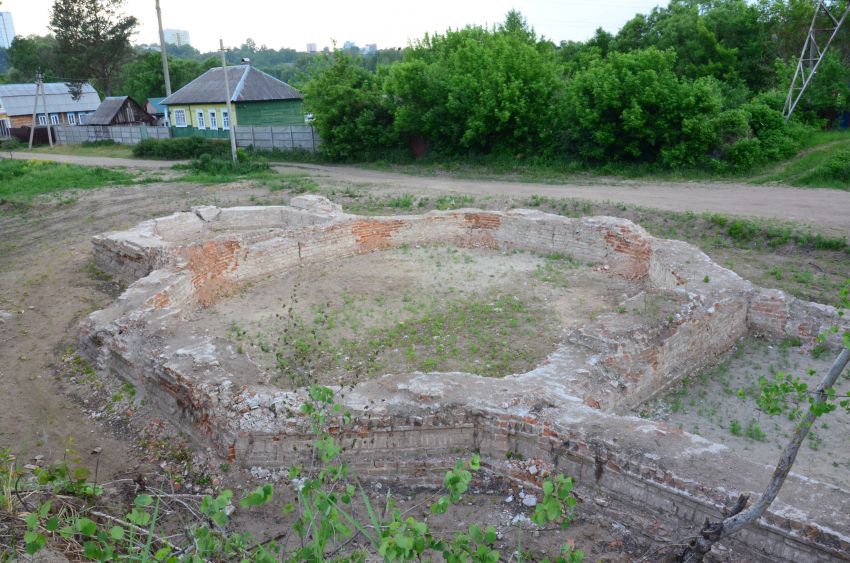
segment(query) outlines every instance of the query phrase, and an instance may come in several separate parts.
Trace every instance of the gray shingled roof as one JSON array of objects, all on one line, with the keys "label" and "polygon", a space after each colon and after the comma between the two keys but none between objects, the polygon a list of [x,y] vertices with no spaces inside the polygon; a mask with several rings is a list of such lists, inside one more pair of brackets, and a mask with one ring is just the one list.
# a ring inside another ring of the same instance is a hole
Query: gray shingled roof
[{"label": "gray shingled roof", "polygon": [[97,109],[95,113],[86,120],[86,125],[109,125],[116,114],[121,108],[125,100],[127,100],[128,96],[118,96],[114,97],[106,97]]},{"label": "gray shingled roof", "polygon": [[[44,83],[48,113],[78,112],[91,112],[96,110],[100,104],[100,97],[90,84],[84,84],[82,88],[82,94],[79,100],[74,101],[65,83]],[[0,84],[0,107],[10,116],[27,115],[32,113],[37,84]],[[43,113],[42,99],[38,100],[38,112]]]},{"label": "gray shingled roof", "polygon": [[[300,92],[291,86],[249,65],[240,65],[227,68],[227,76],[230,89],[232,102],[241,102],[298,99],[302,98]],[[161,102],[164,105],[198,104],[207,103],[224,103],[226,99],[223,71],[219,66],[209,70]]]}]

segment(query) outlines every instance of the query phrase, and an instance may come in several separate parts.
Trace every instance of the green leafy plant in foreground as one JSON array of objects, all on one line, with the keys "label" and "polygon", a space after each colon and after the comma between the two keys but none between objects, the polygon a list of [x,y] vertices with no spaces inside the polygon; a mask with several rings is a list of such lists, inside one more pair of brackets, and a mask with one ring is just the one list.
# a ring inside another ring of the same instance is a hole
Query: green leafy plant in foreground
[{"label": "green leafy plant in foreground", "polygon": [[[401,513],[388,493],[385,510],[377,511],[362,485],[352,476],[335,435],[339,428],[350,422],[350,415],[336,402],[332,389],[313,385],[309,390],[309,400],[299,409],[308,421],[313,438],[308,470],[295,466],[288,472],[297,494],[282,506],[282,515],[290,520],[289,532],[298,538],[295,542],[259,541],[248,533],[233,531],[229,525],[235,509],[232,490],[204,496],[198,509],[203,518],[186,531],[184,546],[178,546],[160,533],[161,497],[144,492],[136,496],[127,513],[121,518],[105,515],[91,508],[71,509],[54,495],[26,512],[22,518],[25,529],[19,549],[32,556],[50,545],[64,543],[73,547],[82,559],[96,561],[155,561],[159,562],[244,561],[266,562],[287,561],[365,561],[371,552],[389,561],[408,561],[439,558],[448,562],[499,562],[503,556],[497,548],[495,527],[472,525],[445,538],[433,532],[427,522]],[[542,483],[543,500],[537,506],[531,520],[541,528],[554,524],[563,529],[570,525],[576,501],[572,494],[573,480],[562,475],[546,477]],[[432,514],[443,514],[462,499],[482,461],[476,453],[468,461],[458,460],[443,480],[444,494],[429,506]],[[77,497],[100,496],[101,490],[73,472],[52,467],[40,473],[36,485],[42,493],[59,490]],[[266,505],[276,500],[273,484],[262,484],[239,500],[239,509],[248,510]],[[579,563],[584,553],[565,545],[550,563]],[[356,535],[361,537],[366,547],[345,549]],[[359,501],[368,517],[361,519],[352,506]],[[0,561],[15,553],[4,554],[0,544]]]}]

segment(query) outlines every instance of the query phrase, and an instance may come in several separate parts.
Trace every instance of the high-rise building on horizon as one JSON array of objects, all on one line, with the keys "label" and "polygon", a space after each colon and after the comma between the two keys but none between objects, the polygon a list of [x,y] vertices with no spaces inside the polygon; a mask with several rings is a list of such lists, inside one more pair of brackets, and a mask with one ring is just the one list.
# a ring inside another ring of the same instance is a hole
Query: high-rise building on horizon
[{"label": "high-rise building on horizon", "polygon": [[163,31],[165,43],[179,46],[190,45],[190,36],[188,31],[179,29],[164,29]]},{"label": "high-rise building on horizon", "polygon": [[0,12],[0,48],[8,48],[10,47],[15,36],[15,32],[11,12]]},{"label": "high-rise building on horizon", "polygon": [[307,43],[306,46],[307,52],[313,54],[317,53],[317,44],[315,43]]}]

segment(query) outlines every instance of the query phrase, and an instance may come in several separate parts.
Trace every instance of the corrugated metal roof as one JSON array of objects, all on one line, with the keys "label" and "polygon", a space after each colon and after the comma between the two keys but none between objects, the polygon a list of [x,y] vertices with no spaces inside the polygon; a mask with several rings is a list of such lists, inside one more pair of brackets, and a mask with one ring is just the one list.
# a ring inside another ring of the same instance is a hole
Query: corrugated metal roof
[{"label": "corrugated metal roof", "polygon": [[148,98],[147,102],[148,102],[154,111],[154,113],[161,114],[165,114],[165,109],[162,105],[162,101],[166,99],[163,97],[159,97],[157,98]]},{"label": "corrugated metal roof", "polygon": [[118,96],[114,97],[106,97],[97,109],[95,113],[86,120],[86,125],[109,125],[116,114],[121,108],[125,100],[127,100],[128,96]]},{"label": "corrugated metal roof", "polygon": [[[227,77],[231,93],[231,101],[238,102],[302,99],[300,92],[288,84],[273,77],[248,65],[240,65],[227,68]],[[196,104],[207,103],[225,103],[226,97],[223,69],[216,67],[209,70],[161,102],[164,105]]]},{"label": "corrugated metal roof", "polygon": [[[63,83],[45,83],[44,87],[48,113],[80,112],[91,112],[96,110],[100,104],[100,97],[92,86],[86,83],[82,87],[82,94],[78,101],[73,99],[67,85]],[[11,116],[32,114],[36,88],[36,84],[0,84],[0,106]],[[38,104],[38,112],[43,114],[43,106],[40,98]]]}]

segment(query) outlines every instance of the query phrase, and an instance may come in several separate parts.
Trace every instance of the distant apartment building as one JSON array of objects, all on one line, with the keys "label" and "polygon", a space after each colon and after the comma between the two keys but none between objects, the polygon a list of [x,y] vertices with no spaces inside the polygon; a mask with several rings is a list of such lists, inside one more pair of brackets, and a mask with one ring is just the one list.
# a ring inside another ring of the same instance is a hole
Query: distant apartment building
[{"label": "distant apartment building", "polygon": [[306,48],[307,52],[313,54],[314,54],[318,52],[316,43],[307,43]]},{"label": "distant apartment building", "polygon": [[15,32],[11,12],[0,12],[0,48],[9,48],[15,36]]},{"label": "distant apartment building", "polygon": [[352,41],[345,41],[343,45],[343,49],[346,50],[353,50],[358,48],[356,44]]},{"label": "distant apartment building", "polygon": [[377,49],[377,44],[368,44],[364,46],[363,52],[366,54],[374,54],[377,52],[378,48]]},{"label": "distant apartment building", "polygon": [[190,39],[189,32],[185,30],[175,29],[163,29],[165,43],[179,46],[190,45]]}]

